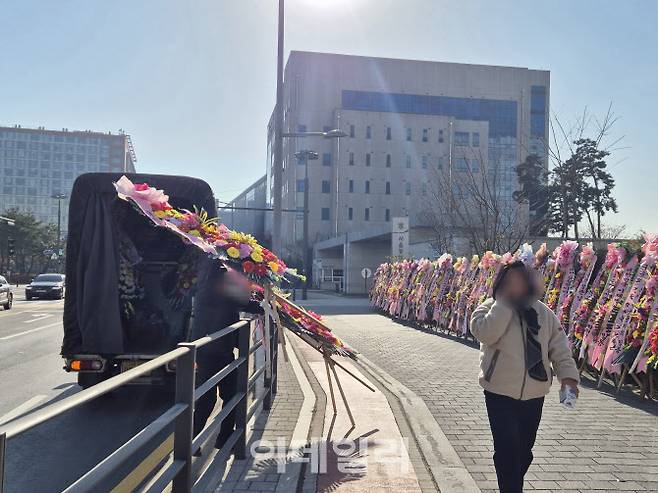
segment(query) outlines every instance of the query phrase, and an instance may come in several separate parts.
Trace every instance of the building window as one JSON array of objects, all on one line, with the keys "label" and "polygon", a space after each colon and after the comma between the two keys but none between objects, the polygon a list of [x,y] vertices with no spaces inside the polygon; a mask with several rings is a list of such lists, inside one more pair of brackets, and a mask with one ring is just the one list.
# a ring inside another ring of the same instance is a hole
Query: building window
[{"label": "building window", "polygon": [[355,153],[351,152],[349,154],[349,165],[353,166],[354,164],[354,154]]},{"label": "building window", "polygon": [[366,157],[366,164],[365,162],[366,167],[372,166],[371,165],[371,155],[370,153],[366,153],[365,159]]},{"label": "building window", "polygon": [[457,146],[469,146],[469,133],[467,132],[455,132],[454,135],[454,144]]},{"label": "building window", "polygon": [[391,193],[391,186],[390,182],[386,182],[385,190],[385,194],[388,195],[392,194]]},{"label": "building window", "polygon": [[440,157],[439,155],[437,163],[437,167],[439,170],[443,169],[444,163],[444,159],[441,155]]},{"label": "building window", "polygon": [[391,167],[391,156],[392,155],[388,154],[386,156],[386,167],[389,168]]},{"label": "building window", "polygon": [[412,130],[409,126],[407,129],[406,127],[406,140],[408,141],[412,141]]},{"label": "building window", "polygon": [[353,138],[355,137],[355,127],[354,125],[350,125],[350,137]]},{"label": "building window", "polygon": [[426,183],[422,183],[422,192],[421,192],[423,196],[426,196],[427,194],[427,185]]},{"label": "building window", "polygon": [[438,141],[439,143],[443,143],[444,141],[444,132],[441,128],[438,132]]},{"label": "building window", "polygon": [[321,211],[321,219],[324,220],[330,220],[330,209],[328,208],[322,208]]},{"label": "building window", "polygon": [[428,142],[428,129],[423,129],[422,134],[422,141],[424,142]]},{"label": "building window", "polygon": [[350,179],[349,182],[348,189],[349,187],[349,193],[353,193],[354,191],[354,181]]},{"label": "building window", "polygon": [[353,220],[353,209],[354,208],[350,207],[348,209],[348,220]]},{"label": "building window", "polygon": [[367,180],[365,182],[365,193],[368,194],[370,193],[370,182],[371,181]]},{"label": "building window", "polygon": [[302,133],[306,132],[307,130],[307,129],[306,125],[302,124],[298,124],[297,127],[297,132]]},{"label": "building window", "polygon": [[323,166],[331,166],[332,164],[332,157],[331,153],[323,153],[322,156],[322,162]]},{"label": "building window", "polygon": [[391,140],[391,127],[387,127],[386,134],[386,140]]},{"label": "building window", "polygon": [[473,132],[471,135],[471,145],[474,147],[479,147],[480,145],[480,136],[478,132]]},{"label": "building window", "polygon": [[405,194],[408,196],[412,195],[411,194],[411,184],[410,182],[406,182],[405,185]]},{"label": "building window", "polygon": [[428,157],[427,155],[423,155],[422,158],[422,167],[423,169],[427,169],[428,167]]},{"label": "building window", "polygon": [[474,173],[479,173],[481,168],[480,163],[478,159],[472,159],[470,163],[471,165],[471,171]]},{"label": "building window", "polygon": [[455,162],[455,170],[460,172],[464,172],[468,171],[468,164],[466,159],[464,158],[457,158]]},{"label": "building window", "polygon": [[322,180],[322,193],[327,194],[329,194],[331,189],[330,182],[329,180]]},{"label": "building window", "polygon": [[304,192],[304,179],[298,179],[296,183],[296,191],[299,192]]},{"label": "building window", "polygon": [[368,208],[366,208],[364,217],[365,221],[369,221],[370,219],[370,209]]},{"label": "building window", "polygon": [[371,126],[366,126],[366,139],[371,139]]},{"label": "building window", "polygon": [[411,156],[407,155],[406,158],[406,167],[410,169],[411,167]]},{"label": "building window", "polygon": [[390,209],[386,209],[385,212],[385,221],[389,222],[390,220]]}]

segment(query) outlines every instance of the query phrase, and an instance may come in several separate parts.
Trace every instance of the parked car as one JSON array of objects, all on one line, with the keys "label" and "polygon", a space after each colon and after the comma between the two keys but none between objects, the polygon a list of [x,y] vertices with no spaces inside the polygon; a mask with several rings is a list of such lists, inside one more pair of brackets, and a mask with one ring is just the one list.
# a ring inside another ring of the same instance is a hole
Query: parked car
[{"label": "parked car", "polygon": [[29,300],[36,298],[47,298],[62,299],[65,294],[65,275],[61,274],[52,273],[48,274],[40,274],[29,284],[25,287],[26,299]]},{"label": "parked car", "polygon": [[12,308],[13,300],[13,293],[11,285],[8,282],[4,276],[0,276],[0,306],[1,304],[6,311]]}]

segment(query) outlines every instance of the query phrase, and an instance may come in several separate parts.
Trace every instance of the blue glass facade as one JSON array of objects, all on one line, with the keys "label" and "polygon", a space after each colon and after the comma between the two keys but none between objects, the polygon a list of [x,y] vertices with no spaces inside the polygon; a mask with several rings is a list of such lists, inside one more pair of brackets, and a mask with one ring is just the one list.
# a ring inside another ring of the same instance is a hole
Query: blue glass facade
[{"label": "blue glass facade", "polygon": [[546,104],[546,86],[531,86],[531,103],[530,107],[531,117],[530,128],[532,137],[545,138]]},{"label": "blue glass facade", "polygon": [[417,114],[426,115],[449,116],[464,120],[487,121],[489,125],[489,137],[517,137],[517,105],[516,101],[422,95],[362,91],[342,90],[342,109],[352,110]]}]

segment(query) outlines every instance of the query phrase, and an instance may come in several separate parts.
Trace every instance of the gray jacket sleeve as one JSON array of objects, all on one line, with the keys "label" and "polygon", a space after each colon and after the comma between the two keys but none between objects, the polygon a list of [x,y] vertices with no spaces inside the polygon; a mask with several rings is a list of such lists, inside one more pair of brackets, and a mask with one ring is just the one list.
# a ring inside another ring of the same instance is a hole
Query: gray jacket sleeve
[{"label": "gray jacket sleeve", "polygon": [[496,344],[504,334],[512,319],[514,312],[510,307],[499,301],[489,299],[476,308],[471,318],[470,326],[471,332],[476,339],[482,343],[490,346]]}]

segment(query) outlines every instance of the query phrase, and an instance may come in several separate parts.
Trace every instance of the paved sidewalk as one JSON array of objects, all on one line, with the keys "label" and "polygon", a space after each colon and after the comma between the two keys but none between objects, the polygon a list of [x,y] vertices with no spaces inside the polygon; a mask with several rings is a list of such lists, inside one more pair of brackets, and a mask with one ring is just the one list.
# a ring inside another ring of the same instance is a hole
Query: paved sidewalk
[{"label": "paved sidewalk", "polygon": [[256,419],[253,425],[253,434],[248,444],[248,458],[244,460],[236,460],[232,462],[223,482],[215,491],[220,492],[271,492],[282,489],[286,480],[290,479],[296,483],[297,477],[290,478],[283,472],[277,471],[277,461],[264,455],[260,457],[249,457],[250,449],[255,448],[254,441],[260,440],[283,446],[287,453],[305,398],[291,363],[285,361],[283,350],[280,348],[278,362],[278,390],[270,411],[262,411]]},{"label": "paved sidewalk", "polygon": [[[658,491],[658,455],[655,450],[658,439],[658,406],[654,403],[640,403],[636,396],[626,395],[616,398],[585,384],[577,411],[567,411],[558,404],[557,387],[547,398],[535,453],[535,461],[526,478],[526,490],[571,491]],[[477,382],[478,366],[478,349],[448,337],[420,331],[397,323],[383,316],[362,310],[360,314],[327,316],[327,321],[337,335],[422,398],[465,465],[484,492],[498,491],[492,460],[492,443],[481,390]],[[332,313],[340,313],[345,307],[336,306]],[[356,307],[347,313],[357,313]]]}]

